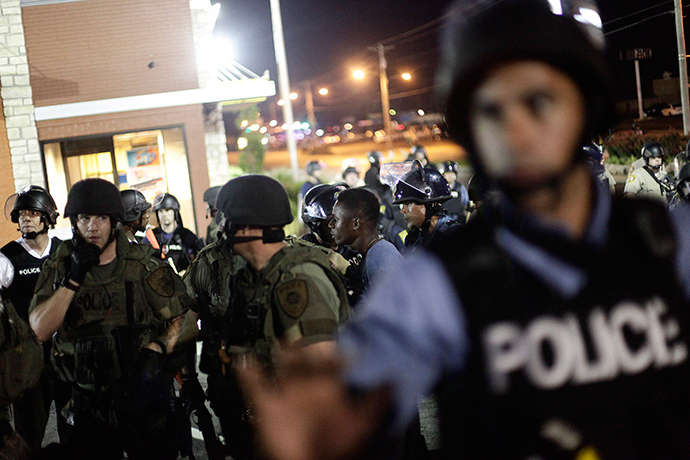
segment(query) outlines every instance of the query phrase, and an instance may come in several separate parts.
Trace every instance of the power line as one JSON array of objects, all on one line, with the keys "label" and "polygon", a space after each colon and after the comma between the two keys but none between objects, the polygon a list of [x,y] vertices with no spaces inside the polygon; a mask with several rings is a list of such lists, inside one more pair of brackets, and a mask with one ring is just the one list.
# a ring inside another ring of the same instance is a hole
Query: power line
[{"label": "power line", "polygon": [[610,20],[602,24],[605,26],[623,19],[639,14],[658,7],[667,4],[672,3],[672,1],[666,1],[662,2],[653,6],[631,13],[621,17]]},{"label": "power line", "polygon": [[639,21],[619,28],[612,31],[611,31],[604,33],[605,37],[610,35],[632,27],[633,27],[650,20],[667,14],[674,14],[674,11],[670,10],[671,11],[666,11],[646,18]]}]

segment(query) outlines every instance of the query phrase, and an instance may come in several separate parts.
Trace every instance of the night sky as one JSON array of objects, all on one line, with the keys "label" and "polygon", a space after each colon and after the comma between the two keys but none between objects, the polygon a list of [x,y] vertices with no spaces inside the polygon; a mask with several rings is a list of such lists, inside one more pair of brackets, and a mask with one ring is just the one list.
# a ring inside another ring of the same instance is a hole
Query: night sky
[{"label": "night sky", "polygon": [[[409,110],[430,105],[434,73],[438,56],[438,22],[432,23],[443,15],[450,2],[445,0],[412,1],[408,0],[361,0],[341,1],[305,0],[283,0],[281,4],[291,87],[298,92],[307,81],[311,81],[314,94],[322,86],[329,87],[330,93],[326,98],[316,95],[314,101],[318,119],[334,124],[345,112],[364,117],[367,111],[380,110],[378,80],[375,74],[363,81],[355,81],[350,74],[356,66],[376,72],[377,58],[368,48],[379,42],[395,46],[387,52],[392,107],[402,110]],[[652,47],[653,59],[640,61],[644,96],[652,96],[652,79],[660,78],[665,70],[675,76],[679,75],[674,21],[672,0],[600,0],[599,5],[608,41],[609,54],[622,98],[635,99],[635,79],[633,62],[620,62],[618,55],[620,50],[639,47]],[[216,35],[226,35],[235,45],[235,60],[258,74],[268,69],[273,80],[278,81],[273,47],[269,0],[220,0],[222,7],[215,31]],[[400,34],[430,24],[425,32],[406,39],[397,38]],[[415,79],[405,83],[397,76],[404,71],[412,73]],[[417,89],[420,93],[403,99],[394,96]],[[303,106],[295,101],[295,114],[298,119],[304,113]]]}]

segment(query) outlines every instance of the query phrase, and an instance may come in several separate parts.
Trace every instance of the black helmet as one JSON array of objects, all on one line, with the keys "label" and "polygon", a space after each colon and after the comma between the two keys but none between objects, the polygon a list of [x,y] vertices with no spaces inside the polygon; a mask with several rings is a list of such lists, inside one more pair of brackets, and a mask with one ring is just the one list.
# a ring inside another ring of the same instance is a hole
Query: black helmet
[{"label": "black helmet", "polygon": [[24,210],[40,211],[46,220],[46,228],[51,225],[53,228],[57,221],[58,214],[56,205],[50,194],[42,187],[34,185],[29,185],[11,196],[7,199],[5,209],[7,210],[10,204],[12,204],[12,209],[10,213],[10,218],[13,223],[18,223],[19,215],[19,211]]},{"label": "black helmet", "polygon": [[453,173],[458,174],[459,167],[457,162],[453,161],[444,161],[441,166],[440,171],[442,174],[449,173]]},{"label": "black helmet", "polygon": [[306,171],[309,176],[312,176],[315,172],[315,171],[323,169],[319,161],[312,161],[308,163],[306,167]]},{"label": "black helmet", "polygon": [[121,198],[124,208],[124,222],[133,222],[138,220],[144,213],[153,206],[147,201],[145,197],[140,191],[132,189],[120,191]]},{"label": "black helmet", "polygon": [[599,173],[604,171],[604,167],[602,164],[603,156],[603,152],[601,147],[593,142],[591,142],[586,144],[582,147],[583,153],[587,162],[587,164],[594,172]]},{"label": "black helmet", "polygon": [[448,183],[441,173],[434,169],[428,168],[421,168],[419,162],[415,162],[413,169],[401,177],[395,187],[393,204],[412,202],[423,204],[444,202],[451,198],[451,191]]},{"label": "black helmet", "polygon": [[643,146],[642,151],[642,157],[645,161],[645,165],[649,163],[649,159],[656,157],[664,158],[665,154],[663,147],[659,143],[655,142],[648,142]]},{"label": "black helmet", "polygon": [[681,199],[685,202],[690,202],[690,163],[686,163],[681,169],[678,175],[677,181],[678,179],[677,191]]},{"label": "black helmet", "polygon": [[154,202],[153,210],[156,212],[162,209],[172,209],[179,213],[180,207],[179,202],[175,196],[167,193],[164,193],[155,197]]},{"label": "black helmet", "polygon": [[119,221],[124,221],[124,208],[119,191],[113,183],[99,178],[90,178],[76,182],[69,191],[64,214],[65,217],[76,217],[80,214],[95,215],[107,215],[112,217]]},{"label": "black helmet", "polygon": [[384,158],[383,154],[379,151],[371,151],[367,153],[367,158],[371,165],[378,167],[384,162]]},{"label": "black helmet", "polygon": [[320,221],[332,219],[333,209],[334,205],[340,192],[349,188],[347,184],[343,183],[335,184],[320,184],[313,187],[308,191],[304,198],[303,206],[301,212],[302,220],[311,227],[316,224]]},{"label": "black helmet", "polygon": [[207,203],[211,207],[215,207],[218,194],[222,186],[214,186],[209,188],[204,192],[203,197],[203,201]]},{"label": "black helmet", "polygon": [[497,63],[519,60],[537,60],[549,63],[569,75],[583,92],[587,106],[587,124],[583,132],[583,144],[608,128],[615,117],[615,86],[609,72],[604,53],[605,42],[597,6],[593,0],[566,1],[562,0],[459,0],[452,5],[443,40],[443,53],[437,81],[441,96],[446,102],[446,120],[451,137],[468,149],[476,171],[483,168],[476,154],[470,129],[469,116],[470,99],[484,72]]},{"label": "black helmet", "polygon": [[223,213],[227,225],[244,225],[260,227],[282,227],[293,221],[288,194],[283,185],[275,179],[264,175],[254,174],[249,174],[232,179],[225,184],[219,192],[216,203],[218,211]]}]

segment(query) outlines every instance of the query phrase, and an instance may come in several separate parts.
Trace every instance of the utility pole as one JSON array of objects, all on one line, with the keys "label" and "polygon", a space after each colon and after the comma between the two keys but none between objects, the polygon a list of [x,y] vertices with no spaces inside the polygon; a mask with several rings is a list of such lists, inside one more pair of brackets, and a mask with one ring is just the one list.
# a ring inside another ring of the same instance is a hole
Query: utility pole
[{"label": "utility pole", "polygon": [[682,8],[682,0],[674,0],[675,17],[678,52],[681,100],[683,115],[683,123],[684,135],[687,136],[690,131],[690,110],[688,90],[687,58],[685,45],[683,19]]},{"label": "utility pole", "polygon": [[390,114],[390,101],[388,88],[387,65],[385,57],[385,51],[386,47],[381,43],[379,43],[376,48],[378,53],[379,61],[379,72],[381,95],[384,130],[386,134],[386,144],[390,154],[392,151],[392,130]]},{"label": "utility pole", "polygon": [[305,102],[308,122],[313,133],[316,128],[316,122],[314,110],[313,96],[312,89],[312,84],[310,80],[305,83]]},{"label": "utility pole", "polygon": [[286,135],[287,146],[290,158],[293,179],[297,181],[299,168],[297,156],[297,151],[293,125],[294,118],[291,100],[289,99],[290,88],[285,46],[280,5],[280,0],[270,0],[274,45],[278,75],[279,90],[280,96],[285,102],[283,109],[284,120],[288,127]]}]

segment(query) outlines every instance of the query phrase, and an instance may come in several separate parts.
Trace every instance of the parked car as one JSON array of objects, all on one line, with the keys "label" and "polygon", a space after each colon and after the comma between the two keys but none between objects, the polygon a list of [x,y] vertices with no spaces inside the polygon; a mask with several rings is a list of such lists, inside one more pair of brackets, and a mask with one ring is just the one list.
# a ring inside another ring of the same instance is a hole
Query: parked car
[{"label": "parked car", "polygon": [[670,116],[681,115],[682,113],[682,107],[681,105],[677,105],[667,104],[666,107],[661,110],[663,116]]},{"label": "parked car", "polygon": [[650,117],[667,116],[679,115],[682,114],[682,106],[678,105],[674,105],[669,103],[655,103],[650,106],[644,110],[644,118]]}]

